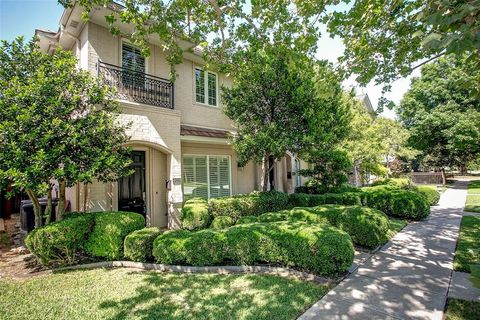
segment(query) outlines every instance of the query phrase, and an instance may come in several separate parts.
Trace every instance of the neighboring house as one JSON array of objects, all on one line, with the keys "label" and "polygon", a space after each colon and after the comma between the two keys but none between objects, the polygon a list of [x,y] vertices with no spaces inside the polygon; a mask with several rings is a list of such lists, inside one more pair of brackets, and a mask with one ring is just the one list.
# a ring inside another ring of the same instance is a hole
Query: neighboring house
[{"label": "neighboring house", "polygon": [[[231,121],[223,114],[219,88],[232,82],[226,76],[211,70],[205,70],[200,54],[187,49],[195,49],[195,44],[179,39],[179,44],[185,49],[184,62],[176,66],[177,78],[173,84],[169,80],[170,67],[157,37],[151,35],[150,42],[151,55],[146,59],[140,54],[140,50],[123,37],[110,34],[104,15],[110,14],[112,9],[100,7],[93,10],[87,23],[81,19],[82,9],[76,5],[72,8],[65,9],[60,20],[59,32],[36,30],[41,50],[49,53],[59,47],[73,51],[78,58],[79,67],[104,76],[107,82],[117,87],[119,100],[122,110],[121,121],[130,122],[131,127],[127,134],[132,137],[128,143],[132,148],[135,173],[114,183],[95,183],[88,185],[87,199],[84,199],[84,188],[80,184],[68,190],[67,195],[73,211],[82,210],[85,202],[89,211],[127,210],[145,214],[148,225],[174,228],[179,225],[178,212],[184,200],[195,195],[209,198],[249,192],[260,189],[261,166],[250,162],[244,168],[237,167],[237,157],[228,143],[227,136],[235,131]],[[277,191],[293,192],[295,187],[302,183],[302,179],[295,174],[300,168],[300,162],[291,154],[275,162],[275,167],[270,177],[271,183]],[[133,32],[133,25],[119,24],[123,35]]]}]

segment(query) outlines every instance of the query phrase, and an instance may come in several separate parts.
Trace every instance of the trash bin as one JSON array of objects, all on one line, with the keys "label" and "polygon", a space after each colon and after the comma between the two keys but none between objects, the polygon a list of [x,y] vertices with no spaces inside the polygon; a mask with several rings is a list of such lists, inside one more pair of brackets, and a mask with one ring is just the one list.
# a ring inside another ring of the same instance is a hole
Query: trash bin
[{"label": "trash bin", "polygon": [[[35,217],[33,209],[33,205],[31,200],[22,200],[21,203],[20,217],[21,219],[21,229],[28,232],[34,229],[35,225]],[[58,204],[58,198],[54,198],[52,201],[52,205],[51,222],[55,221],[55,216],[56,208]],[[47,205],[47,198],[40,198],[39,200],[43,214]],[[45,217],[43,217],[43,223],[45,223]]]}]

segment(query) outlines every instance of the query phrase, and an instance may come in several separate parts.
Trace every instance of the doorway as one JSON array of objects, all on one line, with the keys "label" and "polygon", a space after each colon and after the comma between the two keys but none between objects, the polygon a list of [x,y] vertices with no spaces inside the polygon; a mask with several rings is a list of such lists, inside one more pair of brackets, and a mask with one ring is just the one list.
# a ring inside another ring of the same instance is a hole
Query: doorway
[{"label": "doorway", "polygon": [[129,176],[119,179],[118,184],[118,209],[121,211],[126,211],[139,213],[146,217],[146,184],[145,173],[146,169],[145,164],[145,151],[133,151],[131,155],[133,161],[130,166],[130,167],[134,172]]}]

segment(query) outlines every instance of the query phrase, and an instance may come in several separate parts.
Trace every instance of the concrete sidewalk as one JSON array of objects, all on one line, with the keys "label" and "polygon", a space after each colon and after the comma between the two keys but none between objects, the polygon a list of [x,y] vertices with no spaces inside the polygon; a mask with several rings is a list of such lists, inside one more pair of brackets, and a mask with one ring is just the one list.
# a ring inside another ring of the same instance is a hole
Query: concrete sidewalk
[{"label": "concrete sidewalk", "polygon": [[432,207],[432,212],[427,220],[410,224],[374,255],[366,261],[352,274],[298,318],[302,320],[313,319],[442,319],[453,267],[453,259],[466,195],[467,181],[457,181],[454,186],[443,193],[438,206]]}]

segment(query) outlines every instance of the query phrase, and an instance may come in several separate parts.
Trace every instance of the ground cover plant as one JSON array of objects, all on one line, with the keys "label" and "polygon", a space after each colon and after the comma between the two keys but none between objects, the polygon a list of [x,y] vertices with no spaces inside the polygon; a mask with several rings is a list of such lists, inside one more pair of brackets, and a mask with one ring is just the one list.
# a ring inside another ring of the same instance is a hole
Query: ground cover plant
[{"label": "ground cover plant", "polygon": [[461,221],[460,232],[454,259],[454,270],[458,271],[469,272],[471,271],[470,265],[480,264],[480,217],[472,216],[464,216]]},{"label": "ground cover plant", "polygon": [[204,319],[290,319],[294,319],[328,291],[327,286],[298,280],[266,275],[252,275],[178,274],[171,273],[139,272],[128,269],[96,269],[92,270],[66,272],[37,277],[26,280],[8,280],[0,279],[0,291],[2,295],[0,302],[0,313],[2,318],[13,320],[27,319],[36,320],[76,319]]}]

